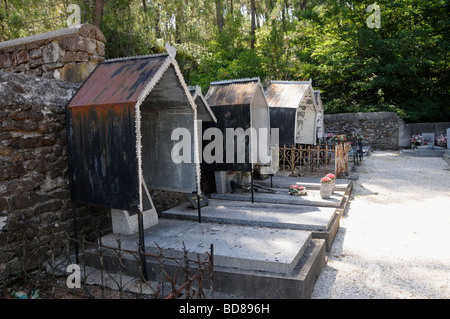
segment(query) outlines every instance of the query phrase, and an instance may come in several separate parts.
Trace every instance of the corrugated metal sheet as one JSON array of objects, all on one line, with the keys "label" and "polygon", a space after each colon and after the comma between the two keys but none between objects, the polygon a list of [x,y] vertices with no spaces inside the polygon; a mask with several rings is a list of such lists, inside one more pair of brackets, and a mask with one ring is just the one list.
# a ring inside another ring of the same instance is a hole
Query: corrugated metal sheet
[{"label": "corrugated metal sheet", "polygon": [[76,95],[69,103],[69,107],[118,104],[134,102],[135,103],[145,86],[169,57],[168,55],[162,55],[158,56],[138,57],[135,58],[112,60],[99,64],[95,70],[85,82]]},{"label": "corrugated metal sheet", "polygon": [[[185,125],[193,134],[195,117],[193,102],[176,63],[172,55],[163,54],[159,55],[111,60],[99,64],[69,103],[67,110],[68,135],[69,175],[72,199],[77,202],[130,211],[136,211],[142,203],[146,210],[145,202],[140,203],[141,192],[139,183],[144,179],[152,190],[162,187],[189,192],[194,191],[196,186],[196,163],[173,167],[167,141],[171,141],[171,129]],[[140,104],[141,117],[137,118],[136,106]],[[156,111],[166,112],[157,118],[154,111]],[[142,93],[148,94],[144,101],[138,100],[143,98]],[[143,164],[139,170],[139,158]],[[137,145],[143,145],[141,150]],[[136,124],[140,118],[140,125]]]},{"label": "corrugated metal sheet", "polygon": [[270,124],[271,128],[279,128],[279,145],[283,147],[284,146],[290,147],[295,145],[295,133],[296,109],[292,108],[270,108]]},{"label": "corrugated metal sheet", "polygon": [[210,106],[231,105],[249,105],[251,102],[260,83],[258,77],[253,79],[247,79],[233,80],[217,82],[212,82],[205,98]]},{"label": "corrugated metal sheet", "polygon": [[297,108],[302,100],[308,88],[312,84],[309,82],[303,82],[275,81],[271,81],[268,85],[265,91],[267,101],[270,107],[278,107],[293,108]]},{"label": "corrugated metal sheet", "polygon": [[[209,164],[204,162],[202,164],[202,170],[209,171],[250,171],[252,168],[252,164],[250,163],[249,144],[248,138],[245,139],[245,163],[239,163],[237,159],[238,155],[238,146],[236,140],[234,146],[234,163],[227,163],[226,158],[226,128],[242,128],[244,131],[250,128],[250,105],[226,105],[224,106],[215,106],[211,108],[219,121],[216,123],[211,122],[204,124],[203,129],[204,131],[211,127],[215,127],[221,130],[224,138],[223,141],[223,158],[222,163],[213,163]],[[209,143],[204,142],[202,147],[204,147]]]},{"label": "corrugated metal sheet", "polygon": [[135,110],[134,104],[129,104],[105,105],[98,107],[90,106],[70,108],[67,113],[68,125],[69,176],[72,201],[100,206],[133,211],[138,209],[138,168],[136,154],[136,143]]}]

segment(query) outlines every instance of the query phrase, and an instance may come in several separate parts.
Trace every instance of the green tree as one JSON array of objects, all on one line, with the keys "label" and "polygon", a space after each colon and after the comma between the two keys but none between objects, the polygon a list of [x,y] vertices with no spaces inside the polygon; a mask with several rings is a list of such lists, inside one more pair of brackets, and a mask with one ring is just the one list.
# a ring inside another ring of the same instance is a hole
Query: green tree
[{"label": "green tree", "polygon": [[310,22],[308,30],[312,35],[308,49],[299,53],[307,62],[303,69],[316,80],[315,84],[322,89],[327,112],[386,111],[395,111],[407,121],[435,121],[450,120],[450,115],[448,103],[449,42],[445,35],[449,32],[448,5],[445,1],[395,0],[397,1],[379,1],[381,12],[381,28],[369,28],[366,21],[370,14],[366,10],[372,1],[361,1],[328,3],[309,8],[308,12],[302,13],[302,17]]}]

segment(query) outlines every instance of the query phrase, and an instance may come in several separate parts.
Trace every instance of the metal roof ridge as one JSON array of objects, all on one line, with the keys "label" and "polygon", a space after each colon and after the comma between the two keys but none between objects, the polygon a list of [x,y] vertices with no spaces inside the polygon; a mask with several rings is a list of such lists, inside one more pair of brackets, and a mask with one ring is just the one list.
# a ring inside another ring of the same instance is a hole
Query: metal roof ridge
[{"label": "metal roof ridge", "polygon": [[257,77],[253,78],[244,78],[236,79],[226,80],[211,82],[210,85],[218,85],[231,84],[235,84],[251,82],[260,82],[260,79]]},{"label": "metal roof ridge", "polygon": [[286,81],[280,80],[276,80],[274,81],[270,81],[269,80],[268,85],[273,84],[302,84],[307,85],[305,84],[310,84],[312,83],[311,80],[307,81],[290,81],[284,80]]},{"label": "metal roof ridge", "polygon": [[168,58],[169,54],[167,53],[159,53],[161,54],[146,55],[142,55],[126,57],[122,57],[109,59],[102,62],[102,63],[106,63],[113,62],[130,60],[137,59],[141,59],[158,57],[167,56]]}]

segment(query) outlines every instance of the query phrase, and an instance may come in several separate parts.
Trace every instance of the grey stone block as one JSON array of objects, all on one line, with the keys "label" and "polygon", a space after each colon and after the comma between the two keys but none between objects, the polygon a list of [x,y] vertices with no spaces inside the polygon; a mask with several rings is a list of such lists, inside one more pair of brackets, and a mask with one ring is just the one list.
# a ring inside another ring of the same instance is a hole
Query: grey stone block
[{"label": "grey stone block", "polygon": [[[139,229],[137,213],[131,217],[128,211],[112,209],[111,212],[113,233],[116,234],[126,235],[130,235],[137,234]],[[143,212],[143,217],[144,229],[147,229],[158,224],[158,217],[155,208],[147,211]]]}]

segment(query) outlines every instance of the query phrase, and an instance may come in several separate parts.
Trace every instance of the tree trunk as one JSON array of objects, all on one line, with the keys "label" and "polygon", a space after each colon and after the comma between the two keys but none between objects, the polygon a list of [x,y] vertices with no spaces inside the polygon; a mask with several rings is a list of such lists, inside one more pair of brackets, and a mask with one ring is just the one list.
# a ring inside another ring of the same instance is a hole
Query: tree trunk
[{"label": "tree trunk", "polygon": [[302,10],[306,10],[307,4],[307,0],[301,0],[300,3],[300,9]]},{"label": "tree trunk", "polygon": [[156,4],[154,9],[155,13],[155,34],[156,38],[161,38],[160,20],[160,12],[159,5]]},{"label": "tree trunk", "polygon": [[93,25],[94,25],[100,29],[101,29],[101,26],[103,14],[104,0],[95,0],[95,4],[93,21]]},{"label": "tree trunk", "polygon": [[216,10],[217,25],[219,29],[219,32],[222,32],[224,25],[224,16],[223,1],[221,0],[215,0]]},{"label": "tree trunk", "polygon": [[256,21],[256,7],[255,0],[251,0],[251,49],[254,49],[256,41],[255,37]]}]

